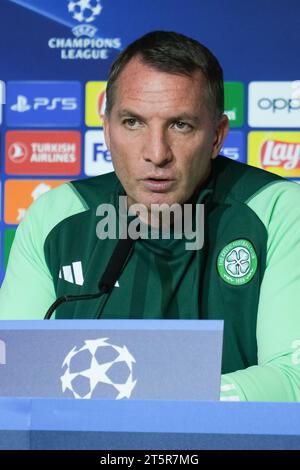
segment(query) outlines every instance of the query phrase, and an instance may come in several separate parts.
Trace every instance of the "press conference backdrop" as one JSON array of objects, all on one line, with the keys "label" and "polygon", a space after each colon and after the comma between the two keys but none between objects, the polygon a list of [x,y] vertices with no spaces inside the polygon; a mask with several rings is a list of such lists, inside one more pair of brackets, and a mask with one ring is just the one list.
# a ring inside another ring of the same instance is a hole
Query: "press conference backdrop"
[{"label": "press conference backdrop", "polygon": [[296,181],[300,178],[300,82],[299,59],[300,1],[296,0],[253,0],[247,3],[236,0],[88,0],[0,0],[0,7],[0,158],[1,162],[0,283],[3,278],[10,248],[15,232],[29,205],[43,193],[65,181],[102,174],[112,170],[110,154],[105,146],[99,113],[104,109],[106,80],[111,63],[125,46],[139,36],[153,29],[175,30],[196,38],[208,46],[222,62],[225,75],[225,108],[230,120],[231,130],[222,150],[223,154],[233,159],[268,170]]}]

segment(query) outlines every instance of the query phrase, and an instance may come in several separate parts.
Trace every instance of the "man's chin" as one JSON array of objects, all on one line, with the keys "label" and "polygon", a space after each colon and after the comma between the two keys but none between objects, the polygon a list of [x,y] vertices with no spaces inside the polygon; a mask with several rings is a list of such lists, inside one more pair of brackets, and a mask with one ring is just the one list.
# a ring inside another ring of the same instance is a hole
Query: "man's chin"
[{"label": "man's chin", "polygon": [[149,209],[154,205],[166,205],[170,206],[174,204],[181,204],[182,200],[179,196],[173,193],[152,193],[150,196],[143,198],[143,202],[145,206]]}]

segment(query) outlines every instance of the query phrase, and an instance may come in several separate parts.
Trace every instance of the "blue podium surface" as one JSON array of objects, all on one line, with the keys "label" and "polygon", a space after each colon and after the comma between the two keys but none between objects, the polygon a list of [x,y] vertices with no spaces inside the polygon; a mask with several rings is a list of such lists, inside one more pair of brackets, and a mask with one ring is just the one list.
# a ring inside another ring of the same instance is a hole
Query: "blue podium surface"
[{"label": "blue podium surface", "polygon": [[211,449],[300,449],[300,403],[241,403],[193,401],[135,400],[101,400],[7,398],[0,398],[0,449],[90,449],[104,450],[145,449],[196,450]]}]

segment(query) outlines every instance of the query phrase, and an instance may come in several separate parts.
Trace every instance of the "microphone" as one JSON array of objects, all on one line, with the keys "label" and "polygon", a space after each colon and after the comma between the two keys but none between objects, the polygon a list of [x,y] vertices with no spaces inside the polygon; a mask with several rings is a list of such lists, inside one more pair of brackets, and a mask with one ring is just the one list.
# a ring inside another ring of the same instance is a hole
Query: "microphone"
[{"label": "microphone", "polygon": [[130,255],[133,248],[134,240],[128,236],[128,238],[120,239],[119,240],[108,263],[104,272],[98,284],[99,291],[91,294],[71,295],[64,295],[55,300],[46,313],[44,319],[49,320],[56,309],[62,304],[66,302],[95,299],[100,297],[105,294],[110,294],[124,267]]}]

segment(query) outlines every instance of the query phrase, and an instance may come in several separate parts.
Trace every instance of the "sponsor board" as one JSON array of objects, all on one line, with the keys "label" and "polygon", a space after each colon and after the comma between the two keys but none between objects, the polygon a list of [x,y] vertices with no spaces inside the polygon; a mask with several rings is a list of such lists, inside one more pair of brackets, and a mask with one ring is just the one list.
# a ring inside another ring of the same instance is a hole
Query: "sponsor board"
[{"label": "sponsor board", "polygon": [[284,128],[300,128],[300,93],[295,84],[299,81],[270,81],[268,82],[251,82],[249,85],[249,127]]},{"label": "sponsor board", "polygon": [[229,117],[230,127],[241,127],[244,123],[244,84],[241,82],[224,82],[224,113]]},{"label": "sponsor board", "polygon": [[12,81],[7,83],[7,97],[6,118],[8,126],[25,127],[78,127],[81,123],[81,83],[73,81]]},{"label": "sponsor board", "polygon": [[229,131],[229,132],[221,149],[220,154],[233,160],[242,162],[246,164],[246,158],[244,146],[244,133],[241,131]]},{"label": "sponsor board", "polygon": [[102,129],[87,131],[85,135],[85,153],[84,170],[86,175],[91,176],[96,176],[114,171],[111,159],[111,155],[106,146],[104,139],[104,133]]},{"label": "sponsor board", "polygon": [[5,205],[4,214],[5,223],[10,224],[19,224],[24,217],[27,209],[36,199],[49,190],[58,186],[65,182],[67,180],[14,180],[13,179],[5,181],[5,190],[4,201]]},{"label": "sponsor board", "polygon": [[10,174],[33,175],[78,175],[80,171],[81,139],[81,135],[79,131],[9,131],[6,133],[5,154],[5,165],[6,173]]},{"label": "sponsor board", "polygon": [[268,132],[258,131],[251,131],[248,136],[248,163],[253,166],[259,167],[284,177],[295,178],[300,178],[300,132],[293,131],[281,132],[272,131]]},{"label": "sponsor board", "polygon": [[102,117],[105,111],[106,100],[105,89],[106,91],[107,81],[95,81],[93,82],[87,82],[86,87],[86,99],[85,118],[86,126],[91,127],[103,127],[103,122]]}]

